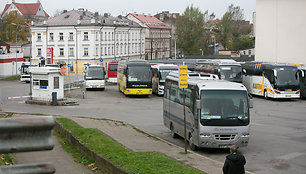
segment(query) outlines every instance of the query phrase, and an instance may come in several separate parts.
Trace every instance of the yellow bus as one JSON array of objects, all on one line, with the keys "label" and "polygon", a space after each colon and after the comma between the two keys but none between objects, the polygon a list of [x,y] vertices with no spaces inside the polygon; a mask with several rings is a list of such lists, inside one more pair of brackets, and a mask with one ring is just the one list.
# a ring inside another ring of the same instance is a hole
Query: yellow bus
[{"label": "yellow bus", "polygon": [[117,73],[117,79],[118,89],[126,95],[148,95],[152,94],[152,73],[150,63],[144,60],[140,60],[136,59],[138,60],[125,60],[119,61]]}]

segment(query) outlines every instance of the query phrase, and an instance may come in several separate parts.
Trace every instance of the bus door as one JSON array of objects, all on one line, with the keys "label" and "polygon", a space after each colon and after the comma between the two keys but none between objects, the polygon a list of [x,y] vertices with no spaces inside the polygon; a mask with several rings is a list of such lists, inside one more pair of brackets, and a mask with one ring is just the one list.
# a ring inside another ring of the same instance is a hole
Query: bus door
[{"label": "bus door", "polygon": [[[170,94],[170,88],[165,86],[165,91],[163,101],[163,113],[164,125],[169,128],[170,128],[170,102],[169,98]],[[167,85],[171,83],[169,83],[164,84]]]}]

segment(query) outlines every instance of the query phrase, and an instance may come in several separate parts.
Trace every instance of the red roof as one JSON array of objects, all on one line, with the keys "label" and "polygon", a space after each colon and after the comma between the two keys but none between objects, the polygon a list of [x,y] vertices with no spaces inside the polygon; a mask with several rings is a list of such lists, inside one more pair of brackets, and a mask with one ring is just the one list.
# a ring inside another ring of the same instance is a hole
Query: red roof
[{"label": "red roof", "polygon": [[[36,15],[39,8],[41,4],[42,3],[11,3],[14,4],[23,15]],[[12,4],[6,4],[5,8],[1,15],[2,16],[11,5]],[[44,14],[47,16],[45,17],[49,17],[49,16],[44,10]]]},{"label": "red roof", "polygon": [[130,16],[131,15],[147,26],[147,27],[152,28],[159,28],[166,29],[170,29],[172,28],[168,26],[164,23],[155,17],[153,16],[137,14],[132,14],[131,12]]}]

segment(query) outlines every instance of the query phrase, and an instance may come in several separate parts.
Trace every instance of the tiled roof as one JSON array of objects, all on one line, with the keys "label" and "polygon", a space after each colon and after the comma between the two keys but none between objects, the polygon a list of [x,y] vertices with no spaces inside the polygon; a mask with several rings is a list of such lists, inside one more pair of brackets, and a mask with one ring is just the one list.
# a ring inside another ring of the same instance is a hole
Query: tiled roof
[{"label": "tiled roof", "polygon": [[168,26],[164,23],[155,17],[153,16],[139,14],[135,14],[131,13],[130,15],[134,16],[137,19],[142,23],[146,25],[147,27],[152,28],[171,29],[172,28]]},{"label": "tiled roof", "polygon": [[129,20],[125,17],[117,17],[107,16],[107,17],[99,15],[95,15],[95,14],[89,11],[77,10],[72,10],[63,13],[57,16],[51,18],[46,21],[46,24],[38,24],[35,26],[67,26],[84,25],[88,25],[109,26],[120,26],[137,27],[141,27],[138,24]]},{"label": "tiled roof", "polygon": [[6,4],[6,5],[1,15],[2,18],[3,15],[10,6],[10,4]]},{"label": "tiled roof", "polygon": [[[14,4],[23,15],[36,15],[39,8],[41,4],[42,3],[11,3]],[[2,16],[11,5],[12,4],[6,4],[5,8],[1,16]],[[50,16],[44,11],[44,14],[48,17]]]}]

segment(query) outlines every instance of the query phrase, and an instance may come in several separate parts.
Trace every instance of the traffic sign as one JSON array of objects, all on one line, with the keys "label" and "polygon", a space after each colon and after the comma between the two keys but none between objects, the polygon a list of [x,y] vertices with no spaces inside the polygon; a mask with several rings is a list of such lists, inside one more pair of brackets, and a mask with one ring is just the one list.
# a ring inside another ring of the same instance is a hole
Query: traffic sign
[{"label": "traffic sign", "polygon": [[45,58],[44,57],[40,57],[39,60],[45,60]]},{"label": "traffic sign", "polygon": [[61,75],[65,75],[67,70],[65,67],[61,67],[60,69],[60,73]]},{"label": "traffic sign", "polygon": [[179,68],[179,88],[188,88],[188,76],[187,72],[188,74],[188,69],[187,65],[180,65]]},{"label": "traffic sign", "polygon": [[103,62],[103,58],[100,58],[100,62],[102,63]]}]

